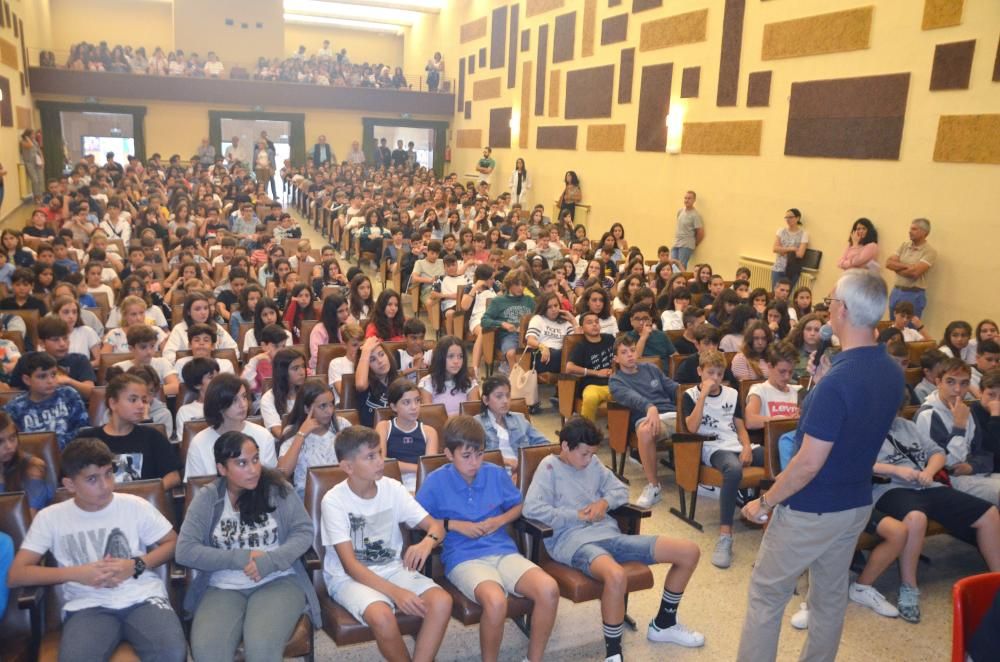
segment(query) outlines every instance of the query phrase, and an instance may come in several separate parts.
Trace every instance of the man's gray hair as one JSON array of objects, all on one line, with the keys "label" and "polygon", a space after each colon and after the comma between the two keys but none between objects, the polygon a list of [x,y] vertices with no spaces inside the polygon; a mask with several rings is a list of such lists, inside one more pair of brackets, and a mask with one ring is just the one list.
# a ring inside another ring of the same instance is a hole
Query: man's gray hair
[{"label": "man's gray hair", "polygon": [[931,230],[931,224],[929,220],[925,218],[918,218],[913,220],[911,224],[916,225],[922,229],[925,233],[929,234]]},{"label": "man's gray hair", "polygon": [[874,274],[866,269],[850,269],[838,280],[835,290],[835,296],[846,307],[850,325],[861,328],[874,328],[885,313],[888,295],[886,283],[881,276]]}]

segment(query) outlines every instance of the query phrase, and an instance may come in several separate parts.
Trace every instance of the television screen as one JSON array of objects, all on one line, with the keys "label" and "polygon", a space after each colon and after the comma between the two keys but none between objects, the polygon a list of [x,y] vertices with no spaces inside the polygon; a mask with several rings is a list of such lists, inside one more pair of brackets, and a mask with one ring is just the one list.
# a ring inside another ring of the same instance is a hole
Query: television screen
[{"label": "television screen", "polygon": [[116,162],[121,163],[126,162],[128,156],[135,154],[134,139],[130,138],[109,136],[82,136],[82,152],[84,156],[93,155],[97,165],[102,166],[106,163],[106,153],[114,152]]}]

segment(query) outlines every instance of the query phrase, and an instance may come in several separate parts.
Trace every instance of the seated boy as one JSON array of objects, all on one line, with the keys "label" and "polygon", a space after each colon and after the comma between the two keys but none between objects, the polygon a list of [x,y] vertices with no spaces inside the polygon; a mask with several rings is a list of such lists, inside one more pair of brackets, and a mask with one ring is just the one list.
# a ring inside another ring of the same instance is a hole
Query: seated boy
[{"label": "seated boy", "polygon": [[[247,361],[241,376],[251,385],[255,396],[260,396],[263,391],[263,383],[265,379],[272,377],[272,362],[276,353],[285,346],[287,338],[287,331],[276,324],[269,324],[262,329],[261,336],[258,340],[263,351],[257,354]],[[230,361],[220,361],[220,363],[232,365]]]},{"label": "seated boy", "polygon": [[184,366],[181,376],[189,394],[192,394],[194,398],[179,407],[176,416],[175,436],[180,440],[186,421],[204,418],[204,401],[205,391],[209,382],[219,371],[219,365],[216,359],[194,358]]},{"label": "seated boy", "polygon": [[36,310],[40,317],[45,316],[48,311],[46,304],[40,299],[32,295],[35,280],[35,276],[32,269],[22,267],[14,270],[11,276],[11,295],[0,301],[0,309],[7,310],[16,310],[21,309]]},{"label": "seated boy", "polygon": [[916,423],[921,433],[927,436],[947,452],[946,464],[954,488],[981,498],[992,504],[1000,504],[1000,473],[995,472],[996,453],[984,446],[983,435],[964,400],[969,389],[971,369],[961,358],[948,358],[942,364],[937,390],[926,399],[916,418]]},{"label": "seated boy", "polygon": [[669,437],[676,430],[676,395],[678,384],[668,377],[653,364],[639,361],[636,340],[627,334],[620,334],[613,345],[614,360],[618,367],[609,380],[609,387],[612,398],[630,410],[630,422],[636,433],[639,456],[647,483],[636,503],[642,508],[650,508],[662,499],[660,483],[657,474],[656,445],[658,440]]},{"label": "seated boy", "polygon": [[589,310],[580,315],[580,323],[584,338],[574,346],[566,363],[566,372],[579,378],[577,383],[575,397],[582,398],[581,414],[584,418],[596,422],[599,406],[610,399],[609,379],[612,373],[615,337],[609,334],[602,334],[600,330],[600,317],[598,313]]},{"label": "seated boy", "polygon": [[123,371],[127,371],[135,365],[144,366],[149,366],[154,369],[161,383],[165,397],[172,397],[177,395],[179,388],[178,371],[166,358],[156,355],[159,349],[162,330],[145,324],[134,324],[126,329],[126,336],[133,358],[114,364]]},{"label": "seated boy", "polygon": [[[174,365],[175,372],[181,372],[185,364],[193,358],[213,358],[217,336],[215,327],[205,324],[197,323],[188,327],[187,333],[191,355],[177,359]],[[220,368],[220,372],[233,374],[237,374],[235,365],[231,359],[216,359]]]},{"label": "seated boy", "polygon": [[969,392],[977,399],[981,398],[981,381],[983,374],[997,368],[1000,361],[1000,343],[992,339],[987,339],[977,344],[976,351],[976,363],[972,366]]},{"label": "seated boy", "polygon": [[[529,598],[533,601],[527,660],[540,662],[555,622],[559,599],[559,589],[554,579],[519,553],[506,525],[520,517],[522,506],[520,493],[502,467],[483,460],[485,434],[481,425],[471,416],[458,416],[449,419],[443,430],[444,452],[450,463],[431,473],[423,483],[416,497],[432,518],[443,521],[445,531],[442,558],[448,580],[469,599],[482,606],[483,614],[479,628],[482,661],[494,662],[498,659],[507,611],[507,595],[512,594]],[[476,499],[466,498],[474,492]]]},{"label": "seated boy", "polygon": [[443,318],[443,330],[448,335],[456,335],[452,323],[459,299],[468,283],[464,275],[459,273],[458,260],[454,255],[447,255],[442,259],[445,274],[435,279],[431,287],[430,300],[439,302]]},{"label": "seated boy", "polygon": [[984,448],[992,451],[994,459],[994,473],[1000,473],[1000,369],[994,369],[984,373],[980,383],[981,397],[979,401],[972,404],[971,409],[972,416],[978,428],[982,431]]},{"label": "seated boy", "polygon": [[[62,454],[62,484],[74,498],[45,508],[35,516],[10,569],[9,586],[60,586],[65,597],[59,659],[108,660],[122,640],[131,644],[142,660],[186,661],[187,647],[180,621],[170,605],[163,580],[151,570],[172,559],[177,537],[170,522],[154,507],[141,497],[114,492],[114,456],[105,444],[97,439],[78,439],[67,445]],[[41,565],[47,552],[55,557],[56,567]]]},{"label": "seated boy", "polygon": [[[721,335],[720,331],[706,322],[694,328],[693,334],[697,350],[699,354],[710,351],[718,351]],[[674,374],[674,380],[679,383],[699,383],[701,380],[699,376],[698,369],[700,362],[698,354],[687,357],[677,367]],[[739,383],[728,366],[724,374],[724,382],[734,388],[738,388]]]},{"label": "seated boy", "polygon": [[[338,433],[335,442],[336,454],[347,478],[328,491],[322,501],[322,543],[326,549],[323,562],[325,583],[332,599],[373,630],[380,653],[388,660],[410,659],[394,614],[395,610],[424,619],[415,643],[412,659],[429,662],[436,656],[451,615],[452,598],[432,580],[419,572],[434,547],[441,542],[445,533],[442,524],[428,515],[401,483],[383,475],[384,461],[380,449],[380,438],[374,430],[360,426],[351,426]],[[400,522],[424,530],[427,534],[422,541],[404,549]]]},{"label": "seated boy", "polygon": [[[69,352],[69,327],[60,317],[47,316],[38,321],[37,332],[42,350],[53,358],[57,365],[57,382],[61,385],[72,387],[84,398],[89,398],[96,381],[96,376],[88,357]],[[12,375],[12,384],[19,384],[24,370],[19,361]]]},{"label": "seated boy", "polygon": [[473,276],[473,282],[465,287],[460,302],[460,308],[468,313],[468,329],[475,339],[473,348],[471,366],[478,375],[478,369],[481,362],[482,348],[481,331],[482,333],[481,321],[490,300],[498,296],[496,280],[493,267],[488,264],[480,264],[475,269]]},{"label": "seated boy", "polygon": [[683,329],[683,335],[673,342],[675,348],[677,353],[683,355],[691,355],[697,353],[696,340],[694,334],[695,329],[705,323],[706,319],[706,313],[703,308],[690,306],[684,310],[682,317]]},{"label": "seated boy", "polygon": [[915,310],[912,302],[906,301],[899,301],[895,306],[893,310],[893,327],[899,329],[903,336],[904,342],[913,342],[933,339],[926,329],[922,322],[915,314]]},{"label": "seated boy", "polygon": [[[889,356],[900,365],[901,369],[905,372],[909,366],[909,350],[905,343],[897,336],[886,343],[886,350]],[[916,406],[922,404],[913,387],[908,383],[904,383],[903,394],[904,392],[904,404],[908,406]]]},{"label": "seated boy", "polygon": [[419,318],[413,317],[406,320],[403,325],[403,333],[406,343],[405,347],[396,350],[396,358],[399,376],[407,378],[414,382],[418,382],[418,371],[429,369],[433,352],[432,348],[424,351],[424,342],[426,335],[426,326]]},{"label": "seated boy", "polygon": [[410,279],[411,284],[417,282],[420,286],[420,303],[426,307],[429,301],[434,281],[445,274],[444,264],[438,259],[442,249],[441,243],[433,239],[428,245],[426,257],[415,262]]},{"label": "seated boy", "polygon": [[929,395],[937,389],[937,383],[940,376],[940,369],[944,362],[949,357],[937,349],[932,349],[924,352],[920,358],[920,366],[923,374],[923,378],[914,388],[915,393],[921,404],[925,401]]},{"label": "seated boy", "polygon": [[[481,320],[483,330],[497,330],[495,348],[506,361],[501,363],[501,371],[509,371],[518,360],[519,335],[521,319],[525,316],[533,314],[534,300],[525,293],[528,281],[527,275],[520,271],[510,271],[504,279],[505,294],[492,298],[489,302]],[[485,357],[487,362],[492,362],[493,357]]]},{"label": "seated boy", "polygon": [[764,449],[760,446],[752,446],[743,419],[742,407],[737,390],[722,384],[726,363],[724,355],[716,350],[700,353],[698,373],[701,379],[700,384],[687,390],[682,400],[682,412],[688,429],[703,435],[713,435],[715,439],[705,441],[702,448],[702,463],[718,470],[723,476],[723,484],[720,491],[720,536],[711,560],[716,567],[729,568],[732,561],[732,527],[739,486],[743,476],[743,468],[749,466],[764,467]]},{"label": "seated boy", "polygon": [[655,357],[660,359],[662,368],[665,372],[669,369],[670,357],[676,350],[669,338],[664,332],[656,328],[653,321],[654,308],[642,303],[631,306],[627,313],[633,329],[627,333],[636,341],[637,352],[643,357]]},{"label": "seated boy", "polygon": [[617,662],[622,661],[622,636],[624,629],[626,575],[622,563],[633,561],[649,564],[672,563],[666,575],[659,611],[648,627],[647,636],[651,641],[675,643],[687,647],[701,647],[705,640],[702,634],[688,629],[677,620],[677,612],[684,590],[698,563],[700,551],[695,542],[651,535],[624,535],[609,512],[628,502],[628,490],[595,455],[603,437],[594,422],[575,416],[560,431],[561,452],[557,455],[549,455],[540,462],[526,495],[523,510],[524,516],[541,521],[554,529],[553,536],[544,540],[547,553],[556,561],[572,567],[602,583],[601,610],[607,660]]}]

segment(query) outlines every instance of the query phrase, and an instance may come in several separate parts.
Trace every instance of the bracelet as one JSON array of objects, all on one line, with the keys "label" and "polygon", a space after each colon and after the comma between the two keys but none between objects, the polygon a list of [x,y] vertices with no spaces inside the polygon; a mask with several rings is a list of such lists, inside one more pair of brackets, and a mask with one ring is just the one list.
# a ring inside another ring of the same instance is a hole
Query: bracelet
[{"label": "bracelet", "polygon": [[765,510],[766,512],[770,512],[773,508],[772,504],[768,504],[765,497],[767,493],[761,494],[760,501],[761,508]]},{"label": "bracelet", "polygon": [[588,376],[588,370],[586,367],[584,370],[584,377]]}]

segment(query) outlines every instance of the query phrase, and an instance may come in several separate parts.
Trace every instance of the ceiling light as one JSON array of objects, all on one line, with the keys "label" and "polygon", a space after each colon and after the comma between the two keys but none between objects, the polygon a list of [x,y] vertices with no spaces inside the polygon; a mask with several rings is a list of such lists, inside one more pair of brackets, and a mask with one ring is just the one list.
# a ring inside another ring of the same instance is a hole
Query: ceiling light
[{"label": "ceiling light", "polygon": [[313,25],[325,25],[360,30],[400,35],[404,32],[399,26],[385,23],[351,20],[329,17],[284,13],[284,19],[285,23],[293,23]]},{"label": "ceiling light", "polygon": [[285,0],[284,5],[285,13],[336,18],[350,20],[370,21],[411,26],[421,18],[421,14],[417,12],[341,2],[327,2],[316,0]]}]

